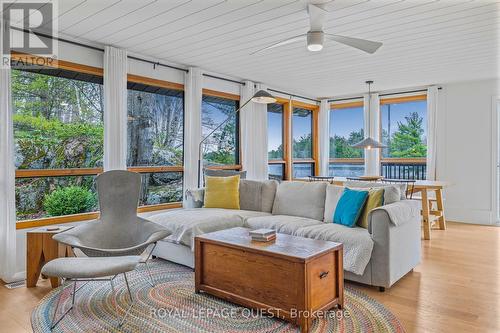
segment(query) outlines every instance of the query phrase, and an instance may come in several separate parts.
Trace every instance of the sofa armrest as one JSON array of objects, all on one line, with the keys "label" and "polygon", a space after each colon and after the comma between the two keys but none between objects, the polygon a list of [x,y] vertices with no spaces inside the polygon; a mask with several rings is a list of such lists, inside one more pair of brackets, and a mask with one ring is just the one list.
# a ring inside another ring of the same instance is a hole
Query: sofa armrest
[{"label": "sofa armrest", "polygon": [[[415,200],[403,200],[396,202],[373,209],[370,213],[371,215],[378,211],[383,211],[386,213],[389,220],[393,225],[398,226],[405,224],[409,221],[415,220],[421,216],[421,205],[419,201]],[[372,227],[371,224],[371,218],[369,218],[369,231],[371,232]]]},{"label": "sofa armrest", "polygon": [[185,199],[184,208],[202,208],[204,204],[204,197],[205,189],[203,188],[199,188],[197,189],[190,189],[186,190],[185,195]]},{"label": "sofa armrest", "polygon": [[[420,263],[421,255],[421,218],[420,214],[409,214],[408,219],[398,225],[391,221],[388,209],[377,209],[372,211],[370,219],[370,227],[369,231],[374,242],[371,260],[372,278],[372,285],[384,287],[389,287]],[[412,205],[415,203],[409,203],[405,200],[403,205]]]}]

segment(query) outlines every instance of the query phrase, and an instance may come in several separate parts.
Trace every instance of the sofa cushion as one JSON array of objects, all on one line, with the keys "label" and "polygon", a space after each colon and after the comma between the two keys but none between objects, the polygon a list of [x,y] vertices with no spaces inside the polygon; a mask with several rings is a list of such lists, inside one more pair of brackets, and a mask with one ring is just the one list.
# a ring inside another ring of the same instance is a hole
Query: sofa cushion
[{"label": "sofa cushion", "polygon": [[367,229],[356,227],[352,228],[337,224],[329,223],[322,223],[315,225],[307,226],[296,229],[293,235],[302,237],[337,242],[343,244],[344,258],[344,269],[359,275],[362,275],[371,257],[374,243]]},{"label": "sofa cushion", "polygon": [[302,217],[298,217],[285,215],[273,215],[271,216],[267,216],[248,218],[245,222],[245,226],[254,229],[259,229],[263,228],[268,229],[273,229],[280,233],[293,234],[297,229],[302,227],[314,225],[322,223],[322,222],[312,219]]},{"label": "sofa cushion", "polygon": [[293,182],[283,182],[279,184],[277,189],[272,212],[273,215],[287,215],[303,217],[314,219],[320,221],[323,219],[325,205],[326,187],[327,183],[321,182],[304,182],[297,181]]},{"label": "sofa cushion", "polygon": [[267,181],[240,180],[239,190],[240,196],[240,210],[261,211],[271,213],[277,186],[277,182],[272,180]]},{"label": "sofa cushion", "polygon": [[327,223],[333,223],[333,216],[338,202],[344,191],[344,187],[336,185],[327,185],[326,190],[325,208],[324,213],[324,217],[323,221]]},{"label": "sofa cushion", "polygon": [[179,243],[194,248],[194,237],[206,233],[236,227],[242,227],[246,218],[266,215],[270,215],[266,213],[252,211],[232,210],[212,208],[195,208],[191,209],[175,209],[163,212],[147,218],[151,221],[160,224],[172,233],[172,234],[164,240]]},{"label": "sofa cushion", "polygon": [[355,189],[382,188],[380,187],[384,188],[384,205],[393,203],[402,200],[406,199],[405,193],[406,189],[406,184],[393,184],[372,182],[352,181],[348,181],[344,183],[344,186]]}]

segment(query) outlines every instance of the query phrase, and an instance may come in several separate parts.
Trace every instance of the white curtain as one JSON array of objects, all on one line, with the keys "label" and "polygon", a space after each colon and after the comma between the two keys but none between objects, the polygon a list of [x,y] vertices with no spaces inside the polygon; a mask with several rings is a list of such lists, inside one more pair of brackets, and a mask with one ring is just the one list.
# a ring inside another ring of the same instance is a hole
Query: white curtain
[{"label": "white curtain", "polygon": [[[0,278],[6,282],[12,282],[16,279],[15,275],[17,270],[16,263],[16,223],[15,188],[14,144],[11,93],[11,80],[10,63],[2,61],[0,69],[0,172]],[[10,55],[7,47],[4,55],[3,44],[0,47],[0,56],[4,59]],[[2,31],[5,24],[0,24]],[[4,35],[1,31],[0,36]]]},{"label": "white curtain", "polygon": [[127,51],[108,46],[106,46],[104,56],[104,156],[104,170],[126,170],[127,148]]},{"label": "white curtain", "polygon": [[[380,140],[379,134],[380,114],[380,103],[379,94],[373,92],[370,97],[367,93],[364,96],[364,134],[365,138],[370,137],[378,141]],[[364,149],[365,157],[365,175],[372,176],[376,176],[380,175],[380,155],[381,149]]]},{"label": "white curtain", "polygon": [[[247,170],[247,178],[254,180],[263,180],[268,179],[268,155],[267,110],[267,105],[250,102],[240,111],[241,131],[240,137],[241,139],[241,151],[243,170]],[[241,87],[240,100],[242,105],[252,97],[256,91],[267,88],[259,83],[255,89],[252,81],[245,81],[245,85]]]},{"label": "white curtain", "polygon": [[427,174],[426,176],[428,180],[436,180],[437,153],[437,146],[438,124],[438,111],[439,91],[437,86],[433,86],[428,88],[427,93],[427,162]]},{"label": "white curtain", "polygon": [[[252,169],[253,138],[254,126],[252,115],[254,111],[254,103],[250,102],[240,110],[240,135],[241,159],[242,169],[247,171],[248,178],[250,178],[249,169]],[[242,105],[252,97],[255,92],[254,83],[251,81],[244,81],[245,85],[241,86],[240,95],[240,105]]]},{"label": "white curtain", "polygon": [[329,131],[330,125],[330,103],[325,99],[321,100],[319,115],[319,168],[321,176],[329,176],[330,142],[330,135]]},{"label": "white curtain", "polygon": [[[185,101],[184,124],[184,177],[183,175],[184,190],[193,189],[198,188],[198,160],[199,154],[198,152],[202,129],[201,124],[202,92],[203,79],[201,70],[197,68],[189,68],[189,72],[186,73],[185,84]],[[200,170],[200,178],[202,171]]]}]

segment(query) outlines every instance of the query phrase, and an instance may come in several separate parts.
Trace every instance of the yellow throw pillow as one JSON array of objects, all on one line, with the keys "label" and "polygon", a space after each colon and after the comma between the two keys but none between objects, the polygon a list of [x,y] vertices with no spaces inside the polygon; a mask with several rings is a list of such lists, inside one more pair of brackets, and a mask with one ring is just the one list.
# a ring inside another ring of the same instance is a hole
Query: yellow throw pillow
[{"label": "yellow throw pillow", "polygon": [[363,228],[368,229],[369,222],[368,217],[369,212],[374,208],[379,207],[383,205],[384,195],[384,188],[370,188],[367,200],[363,210],[357,222],[357,225]]},{"label": "yellow throw pillow", "polygon": [[217,177],[205,176],[205,185],[204,208],[209,208],[240,209],[239,194],[239,186],[240,178],[239,174],[234,176],[224,177]]}]

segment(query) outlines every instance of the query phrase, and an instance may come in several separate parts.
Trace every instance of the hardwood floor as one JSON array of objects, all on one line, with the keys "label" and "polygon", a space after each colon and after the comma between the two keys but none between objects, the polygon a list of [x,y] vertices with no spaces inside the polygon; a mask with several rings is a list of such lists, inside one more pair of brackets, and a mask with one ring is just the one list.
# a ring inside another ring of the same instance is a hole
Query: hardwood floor
[{"label": "hardwood floor", "polygon": [[[432,240],[422,242],[423,257],[422,263],[390,289],[383,293],[374,288],[360,285],[356,286],[388,307],[400,320],[408,332],[423,332],[427,333],[438,332],[500,332],[500,228],[495,227],[448,223],[446,231],[432,231]],[[10,290],[0,286],[0,332],[31,332],[30,312],[37,303],[50,289],[49,281],[40,281],[37,288],[21,288]]]}]

